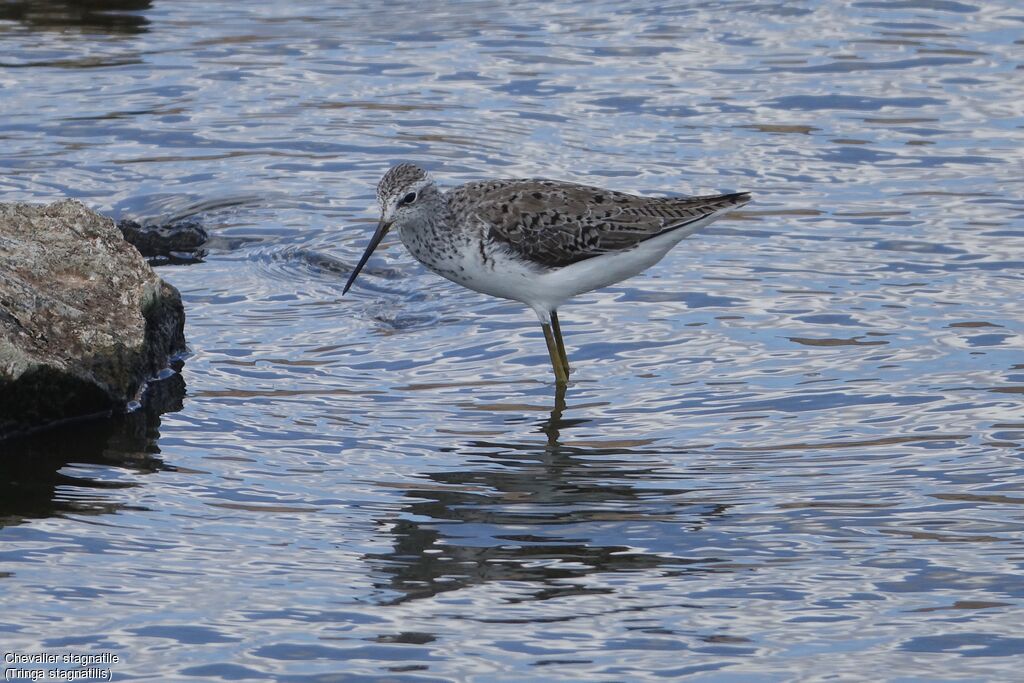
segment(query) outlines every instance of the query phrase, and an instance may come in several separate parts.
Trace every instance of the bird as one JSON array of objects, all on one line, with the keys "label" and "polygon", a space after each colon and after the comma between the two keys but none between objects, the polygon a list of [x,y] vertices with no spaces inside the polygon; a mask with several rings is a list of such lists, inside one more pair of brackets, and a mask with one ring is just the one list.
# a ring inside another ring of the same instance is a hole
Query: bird
[{"label": "bird", "polygon": [[532,308],[541,324],[557,386],[567,385],[570,369],[557,313],[558,307],[574,296],[617,283],[658,263],[678,242],[751,200],[749,192],[685,197],[649,197],[569,182],[544,179],[499,179],[470,182],[444,191],[427,171],[412,163],[401,163],[388,169],[376,188],[381,214],[378,225],[341,294],[345,295],[382,239],[394,228],[408,251],[431,271],[471,290],[522,303]]}]

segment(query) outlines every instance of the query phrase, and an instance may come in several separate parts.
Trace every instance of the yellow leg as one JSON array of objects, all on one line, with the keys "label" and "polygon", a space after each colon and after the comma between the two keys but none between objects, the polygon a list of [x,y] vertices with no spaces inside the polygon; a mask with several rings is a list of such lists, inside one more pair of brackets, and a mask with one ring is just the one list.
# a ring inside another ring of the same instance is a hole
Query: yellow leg
[{"label": "yellow leg", "polygon": [[556,379],[557,384],[567,384],[567,376],[559,354],[557,345],[550,325],[542,323],[542,327],[549,354]]},{"label": "yellow leg", "polygon": [[556,311],[551,311],[551,322],[553,335],[555,339],[557,348],[566,377],[570,374],[570,368],[564,344]]}]

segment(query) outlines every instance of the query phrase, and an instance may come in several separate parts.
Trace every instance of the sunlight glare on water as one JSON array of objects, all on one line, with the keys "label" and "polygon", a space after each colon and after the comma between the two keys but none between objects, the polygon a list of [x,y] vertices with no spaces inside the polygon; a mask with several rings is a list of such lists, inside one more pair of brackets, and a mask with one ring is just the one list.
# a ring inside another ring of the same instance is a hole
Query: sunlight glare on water
[{"label": "sunlight glare on water", "polygon": [[[1024,598],[1024,414],[1022,126],[1022,9],[1009,0],[653,3],[456,3],[434,10],[421,3],[214,3],[115,1],[108,12],[74,11],[70,2],[0,4],[0,201],[50,201],[70,195],[117,218],[201,220],[213,236],[205,263],[158,268],[184,297],[190,351],[181,376],[152,387],[166,409],[5,445],[0,501],[0,639],[6,652],[116,652],[115,680],[819,680],[1012,680],[1024,651],[1019,619]],[[559,312],[574,373],[565,397],[555,395],[540,327],[523,306],[468,292],[424,270],[390,237],[343,299],[340,290],[376,225],[375,183],[399,160],[422,164],[444,185],[497,177],[552,177],[652,195],[751,190],[755,202],[685,242],[643,276],[580,297]]]}]

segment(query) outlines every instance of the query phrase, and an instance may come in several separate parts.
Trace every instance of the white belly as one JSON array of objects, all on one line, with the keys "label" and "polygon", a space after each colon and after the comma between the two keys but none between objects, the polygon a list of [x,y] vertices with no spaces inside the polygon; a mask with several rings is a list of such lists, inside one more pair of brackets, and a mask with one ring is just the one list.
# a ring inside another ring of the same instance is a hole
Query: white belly
[{"label": "white belly", "polygon": [[635,248],[596,256],[561,268],[551,269],[531,264],[513,256],[499,245],[486,245],[482,250],[477,242],[468,242],[441,255],[434,249],[423,249],[426,245],[413,238],[407,241],[403,234],[403,241],[414,256],[434,272],[467,288],[489,295],[522,302],[535,310],[542,321],[547,321],[550,313],[571,297],[619,282],[639,273],[657,263],[677,243],[717,218],[719,214],[713,214],[705,220],[642,242]]}]

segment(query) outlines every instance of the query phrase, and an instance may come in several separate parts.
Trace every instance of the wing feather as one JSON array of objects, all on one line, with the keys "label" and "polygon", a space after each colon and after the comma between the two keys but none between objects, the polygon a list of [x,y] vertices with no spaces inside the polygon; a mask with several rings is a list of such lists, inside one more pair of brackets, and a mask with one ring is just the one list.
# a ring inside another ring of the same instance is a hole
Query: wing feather
[{"label": "wing feather", "polygon": [[630,249],[648,239],[699,220],[717,212],[745,204],[750,199],[746,193],[680,198],[660,198],[644,197],[582,185],[548,180],[506,180],[470,183],[449,191],[449,202],[458,223],[480,222],[485,226],[488,238],[523,258],[551,268],[563,267],[601,254]]}]

